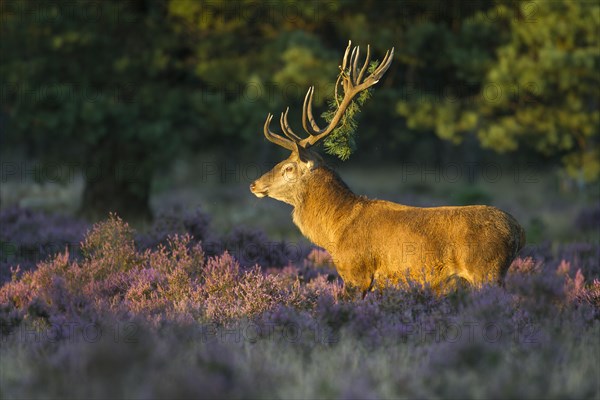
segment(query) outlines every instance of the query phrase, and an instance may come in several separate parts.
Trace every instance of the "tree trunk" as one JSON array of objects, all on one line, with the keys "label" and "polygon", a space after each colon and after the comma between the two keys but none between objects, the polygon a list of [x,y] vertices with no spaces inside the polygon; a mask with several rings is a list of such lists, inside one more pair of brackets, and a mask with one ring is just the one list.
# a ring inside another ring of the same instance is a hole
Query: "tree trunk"
[{"label": "tree trunk", "polygon": [[149,200],[152,174],[148,167],[143,154],[138,150],[127,150],[128,145],[108,140],[94,148],[84,162],[84,170],[85,186],[79,214],[93,220],[106,218],[111,211],[126,220],[131,221],[148,220],[152,217],[149,205]]}]

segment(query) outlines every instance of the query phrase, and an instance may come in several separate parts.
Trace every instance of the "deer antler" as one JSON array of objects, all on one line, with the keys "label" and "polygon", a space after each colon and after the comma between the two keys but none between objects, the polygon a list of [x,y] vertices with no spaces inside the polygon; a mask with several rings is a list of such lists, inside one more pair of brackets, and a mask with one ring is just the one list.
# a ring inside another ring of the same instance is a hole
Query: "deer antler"
[{"label": "deer antler", "polygon": [[353,99],[356,95],[377,83],[390,66],[393,58],[394,49],[388,50],[382,62],[375,71],[363,80],[363,75],[367,72],[370,59],[370,46],[367,46],[367,55],[364,63],[358,72],[358,60],[360,52],[359,46],[353,47],[348,63],[348,56],[351,46],[351,41],[349,41],[340,67],[341,71],[335,86],[335,100],[338,101],[337,91],[341,80],[344,96],[342,101],[338,103],[338,108],[329,124],[323,129],[319,128],[314,118],[312,110],[312,102],[314,94],[314,85],[309,88],[304,100],[302,118],[302,126],[309,136],[303,139],[293,132],[289,125],[287,117],[289,108],[281,114],[280,123],[283,132],[287,138],[281,136],[270,131],[269,127],[272,117],[269,113],[264,126],[264,134],[268,140],[292,151],[298,146],[306,148],[312,146],[335,129]]}]

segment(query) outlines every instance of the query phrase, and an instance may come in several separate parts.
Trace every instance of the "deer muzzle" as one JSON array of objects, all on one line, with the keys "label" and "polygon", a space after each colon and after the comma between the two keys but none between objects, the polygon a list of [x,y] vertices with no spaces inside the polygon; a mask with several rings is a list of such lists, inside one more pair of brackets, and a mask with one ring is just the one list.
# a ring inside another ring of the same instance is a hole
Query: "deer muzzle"
[{"label": "deer muzzle", "polygon": [[250,191],[256,196],[260,198],[266,197],[268,194],[268,188],[263,186],[258,181],[254,181],[254,182],[250,184]]}]

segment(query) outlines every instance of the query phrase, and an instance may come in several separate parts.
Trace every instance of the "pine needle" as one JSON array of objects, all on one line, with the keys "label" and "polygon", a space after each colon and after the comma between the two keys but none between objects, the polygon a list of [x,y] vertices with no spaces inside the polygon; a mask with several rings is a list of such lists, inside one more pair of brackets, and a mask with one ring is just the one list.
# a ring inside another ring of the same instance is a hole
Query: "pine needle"
[{"label": "pine needle", "polygon": [[[327,136],[324,142],[324,146],[327,153],[338,157],[343,161],[347,160],[356,149],[356,132],[357,124],[355,118],[366,100],[372,96],[372,87],[361,92],[350,104],[341,119],[338,125],[331,134]],[[332,99],[328,102],[329,109],[321,115],[328,123],[332,120],[343,97],[339,94],[337,99]],[[368,73],[371,73],[378,67],[379,61],[372,61],[369,66]],[[340,74],[348,74],[348,71],[341,71]]]}]

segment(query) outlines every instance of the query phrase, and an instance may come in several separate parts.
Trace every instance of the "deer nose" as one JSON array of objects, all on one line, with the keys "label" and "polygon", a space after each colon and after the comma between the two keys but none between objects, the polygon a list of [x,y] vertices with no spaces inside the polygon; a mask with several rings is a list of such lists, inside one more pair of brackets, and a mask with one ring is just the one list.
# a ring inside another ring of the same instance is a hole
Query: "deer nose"
[{"label": "deer nose", "polygon": [[250,190],[253,191],[254,191],[255,187],[256,187],[256,183],[254,182],[253,181],[250,185]]}]

